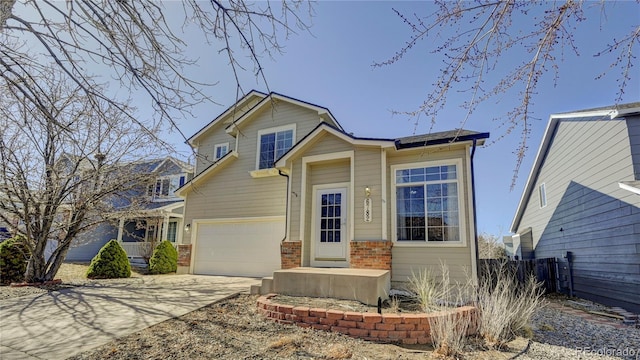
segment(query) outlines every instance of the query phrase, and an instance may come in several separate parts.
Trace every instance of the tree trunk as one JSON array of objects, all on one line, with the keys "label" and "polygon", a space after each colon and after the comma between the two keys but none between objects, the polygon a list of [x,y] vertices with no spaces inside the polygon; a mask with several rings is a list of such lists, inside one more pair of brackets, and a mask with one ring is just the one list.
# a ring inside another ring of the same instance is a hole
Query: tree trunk
[{"label": "tree trunk", "polygon": [[54,258],[50,265],[48,270],[45,276],[45,281],[49,281],[53,280],[64,260],[70,247],[71,243],[70,241],[64,243],[61,247],[58,252],[54,252]]},{"label": "tree trunk", "polygon": [[40,282],[45,281],[46,261],[43,254],[38,255],[36,254],[32,254],[28,262],[26,271],[25,276],[25,282],[30,283]]}]

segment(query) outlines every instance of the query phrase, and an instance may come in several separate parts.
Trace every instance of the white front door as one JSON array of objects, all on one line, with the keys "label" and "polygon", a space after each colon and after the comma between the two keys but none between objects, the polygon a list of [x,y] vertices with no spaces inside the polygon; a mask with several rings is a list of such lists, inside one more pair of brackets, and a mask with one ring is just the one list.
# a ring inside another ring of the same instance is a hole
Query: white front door
[{"label": "white front door", "polygon": [[333,188],[331,189],[320,189],[316,190],[314,216],[314,250],[312,266],[347,266],[347,247],[348,243],[347,234],[347,192],[346,188]]}]

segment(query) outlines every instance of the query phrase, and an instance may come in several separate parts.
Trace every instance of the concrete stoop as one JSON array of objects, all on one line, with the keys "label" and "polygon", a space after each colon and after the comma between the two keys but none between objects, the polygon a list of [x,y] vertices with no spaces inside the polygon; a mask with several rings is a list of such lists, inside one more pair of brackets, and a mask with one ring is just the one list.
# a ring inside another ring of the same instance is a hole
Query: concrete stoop
[{"label": "concrete stoop", "polygon": [[273,277],[265,277],[261,279],[261,284],[252,285],[250,291],[251,295],[263,295],[268,294],[273,292]]},{"label": "concrete stoop", "polygon": [[[389,270],[358,269],[348,268],[317,268],[299,267],[297,268],[274,271],[272,280],[266,282],[272,287],[269,292],[264,288],[259,289],[261,294],[272,293],[295,296],[322,297],[359,301],[369,305],[376,305],[379,297],[383,300],[387,299],[390,289],[390,282],[391,276]],[[266,283],[263,278],[263,287]]]}]

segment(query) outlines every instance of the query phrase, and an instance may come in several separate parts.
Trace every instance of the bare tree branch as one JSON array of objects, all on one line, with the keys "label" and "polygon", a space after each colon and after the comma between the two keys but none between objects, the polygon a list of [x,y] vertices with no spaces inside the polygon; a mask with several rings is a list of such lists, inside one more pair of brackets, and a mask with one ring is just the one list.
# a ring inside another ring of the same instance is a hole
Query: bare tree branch
[{"label": "bare tree branch", "polygon": [[[527,142],[531,131],[532,107],[539,85],[550,71],[553,75],[554,86],[559,77],[558,69],[566,50],[579,55],[579,50],[574,41],[574,35],[586,19],[583,9],[589,2],[573,0],[557,2],[531,2],[479,0],[454,2],[435,0],[436,10],[425,17],[415,14],[408,15],[394,9],[397,16],[405,23],[412,33],[407,42],[387,60],[374,63],[373,67],[389,66],[399,62],[421,43],[433,54],[441,55],[444,60],[438,77],[420,105],[413,111],[396,111],[392,113],[415,119],[416,127],[422,115],[430,119],[432,128],[452,91],[469,92],[469,100],[460,105],[467,112],[459,127],[467,125],[479,105],[493,99],[499,100],[505,93],[519,93],[519,103],[514,105],[513,109],[495,119],[499,121],[503,133],[498,136],[499,140],[520,129],[520,142],[515,152],[517,159],[511,186],[514,187],[527,147]],[[637,46],[640,42],[640,25],[628,34],[617,37],[596,56],[612,53],[618,54],[609,69],[619,69],[620,73],[615,101],[620,102],[631,78],[631,69],[637,57]],[[492,84],[488,82],[489,74],[496,74],[499,80]],[[513,58],[529,58],[514,66]],[[600,5],[603,13],[609,3],[602,1]],[[528,30],[521,31],[523,24],[530,24]],[[463,87],[468,83],[472,84],[467,88]]]}]

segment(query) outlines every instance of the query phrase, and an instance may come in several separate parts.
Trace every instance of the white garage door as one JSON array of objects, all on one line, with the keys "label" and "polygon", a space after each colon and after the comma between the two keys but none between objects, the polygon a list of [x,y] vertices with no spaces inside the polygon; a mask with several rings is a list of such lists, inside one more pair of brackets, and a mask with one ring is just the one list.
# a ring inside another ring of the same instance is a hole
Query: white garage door
[{"label": "white garage door", "polygon": [[217,220],[197,222],[194,262],[194,274],[242,276],[260,277],[271,276],[274,270],[280,269],[280,242],[284,235],[285,222],[283,217],[276,218],[257,218],[234,220]]}]

